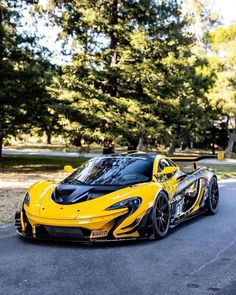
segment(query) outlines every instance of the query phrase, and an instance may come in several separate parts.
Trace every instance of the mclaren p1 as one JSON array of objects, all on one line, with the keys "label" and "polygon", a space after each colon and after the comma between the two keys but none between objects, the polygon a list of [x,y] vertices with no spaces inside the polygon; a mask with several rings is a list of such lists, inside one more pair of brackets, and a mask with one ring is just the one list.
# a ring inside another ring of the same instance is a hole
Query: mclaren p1
[{"label": "mclaren p1", "polygon": [[[168,157],[164,155],[139,152],[123,154],[116,154],[96,157],[91,159],[75,170],[70,166],[65,166],[65,169],[70,175],[60,182],[50,181],[39,181],[32,185],[27,191],[20,211],[16,212],[15,223],[18,233],[25,238],[70,240],[95,242],[140,239],[160,239],[165,237],[171,228],[186,220],[203,213],[216,214],[219,204],[219,192],[216,174],[205,167],[197,167],[196,162],[211,156],[199,157]],[[194,166],[193,171],[185,172],[177,162],[193,162]]]}]

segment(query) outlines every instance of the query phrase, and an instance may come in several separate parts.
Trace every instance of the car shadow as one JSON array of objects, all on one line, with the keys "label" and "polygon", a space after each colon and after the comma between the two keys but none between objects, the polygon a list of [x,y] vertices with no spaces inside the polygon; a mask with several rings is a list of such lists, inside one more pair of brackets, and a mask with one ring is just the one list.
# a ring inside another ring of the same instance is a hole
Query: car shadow
[{"label": "car shadow", "polygon": [[105,248],[124,247],[128,247],[137,246],[138,244],[142,244],[150,242],[148,239],[144,240],[133,240],[119,241],[89,242],[73,241],[47,240],[43,240],[25,239],[21,237],[19,238],[25,243],[29,245],[35,246],[50,247],[71,248],[101,249]]},{"label": "car shadow", "polygon": [[175,226],[176,227],[171,228],[168,234],[167,239],[168,237],[168,236],[172,235],[181,230],[188,227],[188,226],[192,226],[193,224],[198,223],[204,221],[205,218],[209,218],[214,216],[213,215],[209,215],[207,212],[203,212],[205,213],[199,214],[199,215],[184,221]]},{"label": "car shadow", "polygon": [[[34,246],[47,247],[73,248],[99,249],[119,247],[132,247],[140,245],[150,245],[153,243],[157,243],[161,240],[150,239],[134,240],[114,241],[88,242],[75,241],[53,240],[45,240],[25,239],[21,237],[22,242],[26,243],[26,244]],[[205,213],[202,214],[191,219],[185,221],[179,224],[173,228],[171,228],[167,236],[160,241],[164,242],[169,239],[167,238],[177,233],[187,227],[199,222],[203,220],[201,219],[211,217]]]}]

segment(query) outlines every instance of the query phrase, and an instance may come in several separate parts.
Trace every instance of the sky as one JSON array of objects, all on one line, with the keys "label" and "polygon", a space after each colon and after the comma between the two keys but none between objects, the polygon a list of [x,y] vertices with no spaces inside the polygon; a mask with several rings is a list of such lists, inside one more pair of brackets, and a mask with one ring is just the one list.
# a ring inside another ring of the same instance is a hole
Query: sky
[{"label": "sky", "polygon": [[215,7],[218,12],[222,15],[223,19],[223,21],[226,26],[233,22],[236,22],[236,1],[234,0],[215,0]]},{"label": "sky", "polygon": [[[53,57],[51,58],[51,62],[55,63],[56,64],[60,64],[69,63],[70,61],[70,57],[62,56],[62,54],[60,54],[61,42],[57,41],[57,35],[59,32],[59,28],[55,27],[54,28],[45,26],[44,20],[40,20],[38,25],[36,29],[32,23],[31,31],[36,31],[44,37],[40,39],[40,44],[48,48],[50,51],[55,53]],[[214,0],[214,4],[212,8],[222,16],[223,24],[223,25],[227,26],[231,23],[236,22],[236,0]],[[40,0],[41,4],[44,5],[49,1],[47,0]],[[71,44],[68,44],[68,49],[70,45]],[[27,16],[26,14],[26,18],[29,19]]]}]

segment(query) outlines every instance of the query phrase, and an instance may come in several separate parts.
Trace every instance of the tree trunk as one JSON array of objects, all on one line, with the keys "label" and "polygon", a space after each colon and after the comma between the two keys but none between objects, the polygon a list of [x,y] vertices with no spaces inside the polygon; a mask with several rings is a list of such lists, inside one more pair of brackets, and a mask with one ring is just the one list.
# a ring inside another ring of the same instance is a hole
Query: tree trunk
[{"label": "tree trunk", "polygon": [[0,160],[2,157],[2,151],[3,143],[3,139],[0,133]]},{"label": "tree trunk", "polygon": [[117,61],[117,49],[118,39],[116,26],[118,23],[118,0],[110,0],[111,6],[111,16],[110,27],[111,25],[110,34],[110,48],[111,52],[110,67],[109,89],[109,94],[110,92],[111,96],[116,96],[117,94],[117,80],[116,69],[115,69]]},{"label": "tree trunk", "polygon": [[140,137],[139,140],[138,144],[136,148],[138,151],[142,151],[143,149],[143,137]]},{"label": "tree trunk", "polygon": [[215,147],[216,133],[216,128],[214,125],[211,130],[211,150],[213,155],[215,155]]},{"label": "tree trunk", "polygon": [[4,50],[3,43],[3,26],[2,28],[3,24],[3,9],[1,1],[0,3],[0,63],[2,63],[3,55],[3,48]]},{"label": "tree trunk", "polygon": [[236,140],[236,130],[234,130],[234,131],[230,133],[227,147],[225,153],[225,157],[230,157],[232,156],[233,148],[234,144]]},{"label": "tree trunk", "polygon": [[130,137],[129,140],[128,147],[128,151],[132,150],[136,150],[137,146],[139,142],[139,138],[133,137],[134,138]]},{"label": "tree trunk", "polygon": [[111,67],[115,67],[116,66],[117,58],[117,42],[118,44],[117,30],[115,27],[118,23],[118,0],[110,0],[111,2],[111,10],[112,8],[111,17],[111,25],[110,38],[110,42],[111,56],[110,65]]},{"label": "tree trunk", "polygon": [[225,157],[230,157],[232,156],[233,148],[234,144],[236,140],[236,110],[234,113],[234,127],[232,124],[232,128],[231,130],[233,131],[230,131],[230,125],[229,127],[230,122],[230,118],[228,115],[227,124],[227,130],[229,138],[227,146],[225,153]]},{"label": "tree trunk", "polygon": [[[4,52],[3,39],[4,34],[3,25],[3,5],[1,0],[0,3],[0,68],[1,70],[2,69],[3,63]],[[0,160],[2,157],[3,139],[3,126],[1,120],[3,121],[5,119],[2,117],[0,117]],[[2,72],[0,69],[0,77],[0,81],[2,81]],[[2,105],[1,108],[4,108],[4,105]],[[4,111],[0,113],[3,113],[4,115]],[[2,84],[1,82],[1,86],[2,88]]]},{"label": "tree trunk", "polygon": [[172,142],[171,143],[169,147],[168,153],[171,155],[175,152],[176,144],[174,141]]},{"label": "tree trunk", "polygon": [[51,132],[50,131],[46,131],[47,140],[47,144],[51,144]]},{"label": "tree trunk", "polygon": [[214,156],[215,154],[215,145],[214,141],[211,145],[211,151]]}]

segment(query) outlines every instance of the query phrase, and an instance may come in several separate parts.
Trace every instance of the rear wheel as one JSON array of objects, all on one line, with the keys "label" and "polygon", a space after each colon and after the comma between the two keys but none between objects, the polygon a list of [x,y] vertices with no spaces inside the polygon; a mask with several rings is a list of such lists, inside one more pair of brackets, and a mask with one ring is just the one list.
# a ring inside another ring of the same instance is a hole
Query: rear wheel
[{"label": "rear wheel", "polygon": [[219,202],[219,190],[217,181],[216,177],[213,177],[210,181],[208,189],[208,197],[206,202],[206,206],[208,210],[208,213],[212,215],[216,214],[217,210],[218,210]]},{"label": "rear wheel", "polygon": [[163,238],[167,235],[169,229],[170,221],[170,210],[169,201],[167,196],[166,193],[161,191],[158,195],[155,202],[153,209],[152,218],[154,230],[155,237],[158,239],[162,239]]}]

